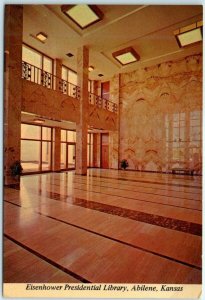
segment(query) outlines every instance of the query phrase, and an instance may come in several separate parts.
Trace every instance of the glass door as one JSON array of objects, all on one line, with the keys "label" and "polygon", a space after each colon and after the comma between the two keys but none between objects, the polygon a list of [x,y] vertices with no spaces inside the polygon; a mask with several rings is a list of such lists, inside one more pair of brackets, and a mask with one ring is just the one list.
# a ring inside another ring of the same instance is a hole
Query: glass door
[{"label": "glass door", "polygon": [[76,144],[74,143],[65,142],[61,143],[61,170],[75,169],[75,164],[76,148]]},{"label": "glass door", "polygon": [[76,145],[74,144],[67,143],[67,168],[70,169],[75,169],[75,163],[76,149]]}]

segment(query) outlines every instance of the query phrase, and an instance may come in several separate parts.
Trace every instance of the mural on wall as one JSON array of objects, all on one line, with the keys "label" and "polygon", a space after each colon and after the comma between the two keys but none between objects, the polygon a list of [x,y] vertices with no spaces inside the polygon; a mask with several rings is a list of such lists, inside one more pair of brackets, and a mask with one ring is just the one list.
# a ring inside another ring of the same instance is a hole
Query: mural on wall
[{"label": "mural on wall", "polygon": [[202,123],[202,58],[200,54],[187,57],[181,60],[175,61],[171,61],[147,68],[137,70],[130,73],[121,74],[120,87],[120,157],[128,160],[130,169],[153,171],[161,171],[166,172],[175,167],[194,168],[196,173],[201,173],[201,153],[202,143],[201,139]]},{"label": "mural on wall", "polygon": [[98,108],[97,106],[90,104],[89,107],[89,119],[88,121],[89,125],[90,125],[96,128],[107,130],[116,130],[117,122],[117,114],[110,111],[102,108]]},{"label": "mural on wall", "polygon": [[43,117],[52,118],[55,120],[64,120],[73,122],[77,122],[79,119],[79,101],[72,97],[54,90],[46,88],[43,86],[26,80],[22,80],[23,95],[22,100],[21,109],[22,111],[31,113],[43,116]]}]

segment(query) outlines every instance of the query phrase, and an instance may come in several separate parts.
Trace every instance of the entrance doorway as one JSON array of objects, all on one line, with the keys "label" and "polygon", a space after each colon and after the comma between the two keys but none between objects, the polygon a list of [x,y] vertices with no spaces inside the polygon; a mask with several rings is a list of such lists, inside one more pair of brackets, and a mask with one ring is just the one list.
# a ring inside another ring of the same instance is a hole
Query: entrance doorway
[{"label": "entrance doorway", "polygon": [[109,135],[107,134],[102,134],[101,137],[101,168],[105,168],[108,169],[109,167]]},{"label": "entrance doorway", "polygon": [[64,142],[65,143],[61,143],[61,170],[66,170],[75,169],[76,151],[76,143]]}]

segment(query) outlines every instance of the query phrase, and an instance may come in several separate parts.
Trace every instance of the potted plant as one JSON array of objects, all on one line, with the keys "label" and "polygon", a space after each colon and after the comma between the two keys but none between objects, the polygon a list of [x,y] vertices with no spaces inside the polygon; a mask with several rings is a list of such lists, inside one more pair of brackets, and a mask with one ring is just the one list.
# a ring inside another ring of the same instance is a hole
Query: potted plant
[{"label": "potted plant", "polygon": [[124,158],[121,162],[121,168],[125,170],[129,165],[127,160],[125,159]]},{"label": "potted plant", "polygon": [[10,169],[11,171],[11,175],[14,177],[19,177],[22,173],[23,169],[21,165],[20,161],[16,161],[11,165]]}]

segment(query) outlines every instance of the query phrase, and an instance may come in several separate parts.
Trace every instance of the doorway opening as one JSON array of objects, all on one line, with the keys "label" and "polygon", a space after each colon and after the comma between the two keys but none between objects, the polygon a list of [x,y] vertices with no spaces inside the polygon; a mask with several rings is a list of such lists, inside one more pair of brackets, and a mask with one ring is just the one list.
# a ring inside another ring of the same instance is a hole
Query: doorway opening
[{"label": "doorway opening", "polygon": [[103,134],[101,134],[101,168],[103,168],[108,169],[109,167],[109,134],[107,133]]}]

